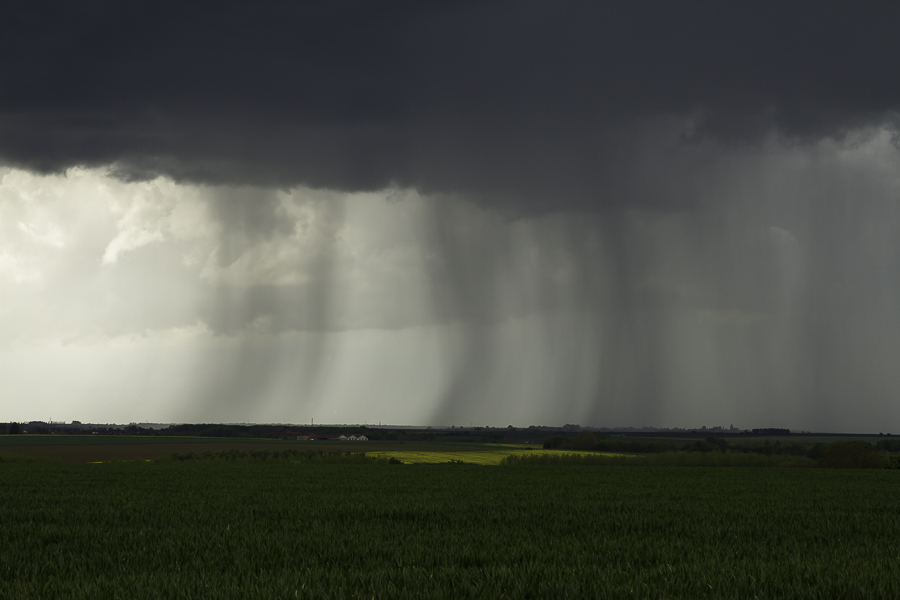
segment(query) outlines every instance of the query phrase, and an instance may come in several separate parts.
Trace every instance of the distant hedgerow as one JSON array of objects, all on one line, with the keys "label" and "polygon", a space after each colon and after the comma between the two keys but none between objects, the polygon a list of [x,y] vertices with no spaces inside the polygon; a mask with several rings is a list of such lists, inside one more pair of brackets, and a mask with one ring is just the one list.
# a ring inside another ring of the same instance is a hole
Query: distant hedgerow
[{"label": "distant hedgerow", "polygon": [[692,467],[810,467],[815,465],[814,461],[805,457],[781,456],[770,456],[751,453],[715,452],[688,452],[680,451],[634,456],[591,454],[549,454],[539,453],[518,456],[514,455],[503,458],[500,464],[506,466],[556,466],[573,465],[578,466],[597,465],[601,466]]},{"label": "distant hedgerow", "polygon": [[295,462],[325,464],[396,464],[400,461],[393,461],[388,458],[369,456],[364,453],[350,452],[346,453],[315,451],[311,450],[301,451],[290,449],[282,451],[259,450],[251,451],[232,449],[218,452],[207,451],[200,453],[191,452],[183,453],[174,453],[168,456],[157,459],[157,462],[183,462],[187,461],[249,463],[278,462]]}]

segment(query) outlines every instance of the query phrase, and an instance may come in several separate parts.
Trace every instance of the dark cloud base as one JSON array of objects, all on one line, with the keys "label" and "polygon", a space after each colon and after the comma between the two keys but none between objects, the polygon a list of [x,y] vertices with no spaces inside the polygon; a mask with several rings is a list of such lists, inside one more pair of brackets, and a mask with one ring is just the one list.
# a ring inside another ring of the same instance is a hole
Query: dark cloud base
[{"label": "dark cloud base", "polygon": [[221,2],[28,2],[5,4],[0,89],[0,161],[38,171],[59,171],[73,165],[114,165],[122,178],[146,178],[161,174],[185,181],[276,186],[302,184],[350,191],[412,185],[424,192],[452,192],[515,209],[591,209],[622,206],[683,207],[684,199],[643,187],[647,172],[637,167],[647,149],[634,138],[663,118],[681,124],[653,143],[675,144],[679,156],[668,162],[672,170],[703,139],[752,144],[774,133],[799,142],[843,135],[849,129],[895,121],[900,105],[900,38],[896,33],[900,5],[893,3],[838,7],[814,2],[732,5],[668,3],[408,2],[253,3]]}]

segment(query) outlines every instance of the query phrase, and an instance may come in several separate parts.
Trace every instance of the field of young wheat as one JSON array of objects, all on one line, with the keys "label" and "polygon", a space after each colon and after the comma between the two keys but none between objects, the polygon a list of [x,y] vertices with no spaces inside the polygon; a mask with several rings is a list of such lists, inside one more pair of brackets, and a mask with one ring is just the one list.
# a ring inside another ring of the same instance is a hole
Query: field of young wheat
[{"label": "field of young wheat", "polygon": [[461,465],[321,464],[310,462],[173,461],[69,465],[0,462],[0,598],[592,598],[615,597],[668,598],[900,598],[900,513],[897,509],[898,471],[874,470],[612,467],[580,466],[485,467]]}]

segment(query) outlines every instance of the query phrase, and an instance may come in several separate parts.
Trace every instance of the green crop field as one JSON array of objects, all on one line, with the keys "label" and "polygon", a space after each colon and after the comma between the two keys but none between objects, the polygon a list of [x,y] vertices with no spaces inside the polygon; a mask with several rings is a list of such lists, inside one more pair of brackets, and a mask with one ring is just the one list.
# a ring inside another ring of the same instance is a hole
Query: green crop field
[{"label": "green crop field", "polygon": [[404,442],[378,441],[362,442],[314,441],[287,441],[276,439],[144,436],[20,435],[16,436],[0,436],[0,457],[17,455],[70,463],[103,462],[118,460],[152,460],[178,453],[222,452],[231,450],[254,451],[266,450],[275,451],[291,449],[303,452],[311,450],[336,453],[361,452],[380,457],[394,457],[405,463],[439,463],[457,460],[473,464],[496,465],[506,456],[530,453],[568,454],[572,451],[541,450],[539,446],[529,450],[521,444],[492,444],[465,442],[442,442],[438,441]]},{"label": "green crop field", "polygon": [[272,439],[133,436],[115,436],[41,435],[0,436],[0,458],[12,456],[29,457],[71,463],[99,462],[118,460],[148,460],[179,453],[206,451],[219,452],[235,449],[248,450],[282,449],[299,447],[299,443]]},{"label": "green crop field", "polygon": [[446,462],[451,459],[486,464],[498,464],[504,456],[526,450],[524,445],[431,441],[404,442],[382,441],[357,442],[327,441],[290,441],[268,438],[230,438],[165,436],[57,435],[0,435],[0,458],[13,455],[26,456],[70,463],[99,462],[118,460],[151,460],[177,453],[238,450],[250,451],[267,450],[273,451],[293,449],[303,452],[311,450],[329,452],[363,452],[385,456],[395,456],[405,462]]},{"label": "green crop field", "polygon": [[884,470],[556,467],[208,462],[204,461],[94,464],[0,463],[0,598],[572,598],[900,598],[900,513],[897,509],[898,471]]}]

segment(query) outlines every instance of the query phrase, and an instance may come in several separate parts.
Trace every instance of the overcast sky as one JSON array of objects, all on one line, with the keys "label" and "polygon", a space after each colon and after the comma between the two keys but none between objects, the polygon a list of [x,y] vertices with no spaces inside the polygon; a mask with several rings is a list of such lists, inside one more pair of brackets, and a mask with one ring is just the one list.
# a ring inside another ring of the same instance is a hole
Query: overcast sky
[{"label": "overcast sky", "polygon": [[458,425],[729,426],[872,432],[900,430],[900,78],[900,4],[884,2],[844,9],[816,3],[711,4],[559,2],[29,2],[5,3],[0,19],[0,420],[338,422]]}]

